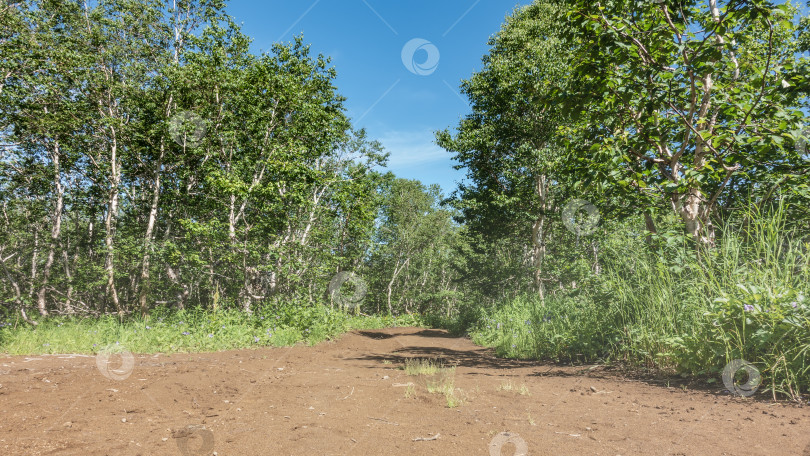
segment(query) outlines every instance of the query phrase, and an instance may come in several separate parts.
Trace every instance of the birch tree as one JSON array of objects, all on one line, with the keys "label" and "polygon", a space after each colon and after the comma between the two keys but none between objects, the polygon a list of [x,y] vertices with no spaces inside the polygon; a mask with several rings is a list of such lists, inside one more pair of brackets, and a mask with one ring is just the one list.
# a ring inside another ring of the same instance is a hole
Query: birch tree
[{"label": "birch tree", "polygon": [[796,10],[789,4],[776,5],[769,1],[737,2],[662,1],[632,1],[571,2],[569,37],[583,43],[577,48],[572,86],[547,99],[545,106],[564,104],[573,117],[581,121],[567,132],[577,132],[586,139],[568,147],[607,183],[667,202],[684,224],[685,231],[702,244],[712,245],[715,237],[715,214],[718,208],[729,207],[741,195],[750,194],[776,174],[791,173],[808,165],[794,148],[803,118],[796,97],[795,86],[803,82],[795,71],[801,62],[797,55]]},{"label": "birch tree", "polygon": [[[563,153],[562,142],[557,130],[566,121],[558,108],[550,105],[542,106],[541,102],[561,85],[565,86],[571,63],[572,47],[563,37],[566,18],[566,9],[556,2],[541,1],[515,10],[508,18],[497,35],[489,40],[490,50],[483,58],[483,68],[462,83],[461,89],[471,102],[472,112],[461,121],[454,134],[447,130],[437,133],[438,144],[454,154],[458,167],[466,170],[468,182],[458,187],[455,205],[461,209],[464,221],[473,234],[482,236],[488,243],[519,236],[521,241],[515,247],[519,252],[529,245],[524,259],[530,263],[529,273],[536,292],[542,297],[546,282],[552,280],[545,263],[560,208],[585,173]],[[579,186],[580,193],[586,191],[585,186]]]}]

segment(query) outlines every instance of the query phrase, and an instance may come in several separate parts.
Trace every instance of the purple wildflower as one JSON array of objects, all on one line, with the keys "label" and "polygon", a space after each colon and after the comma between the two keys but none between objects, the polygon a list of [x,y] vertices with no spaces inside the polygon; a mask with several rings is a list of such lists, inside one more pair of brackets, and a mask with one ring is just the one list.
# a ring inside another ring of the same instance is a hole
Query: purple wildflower
[{"label": "purple wildflower", "polygon": [[754,307],[755,306],[746,304],[745,306],[744,304],[744,311],[750,311],[754,310]]}]

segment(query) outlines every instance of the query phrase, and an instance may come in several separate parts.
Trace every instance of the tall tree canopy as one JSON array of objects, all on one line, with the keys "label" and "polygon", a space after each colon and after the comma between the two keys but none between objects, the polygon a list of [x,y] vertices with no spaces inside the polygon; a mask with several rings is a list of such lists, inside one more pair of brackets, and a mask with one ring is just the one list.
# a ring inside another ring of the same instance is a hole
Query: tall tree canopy
[{"label": "tall tree canopy", "polygon": [[793,187],[806,189],[808,161],[797,146],[806,116],[801,110],[807,95],[806,58],[800,57],[801,45],[796,8],[787,3],[776,5],[768,1],[645,1],[641,2],[611,1],[592,2],[575,0],[569,3],[569,41],[581,43],[576,49],[572,77],[574,84],[559,89],[541,104],[545,107],[562,105],[575,122],[564,132],[569,149],[606,183],[628,188],[633,193],[666,202],[681,219],[688,233],[710,244],[715,239],[713,218],[718,209],[727,210],[754,193],[765,194],[768,188],[790,180]]},{"label": "tall tree canopy", "polygon": [[104,0],[91,4],[65,0],[25,0],[2,6],[0,117],[3,149],[0,159],[0,196],[3,212],[0,240],[0,297],[24,314],[34,303],[39,314],[83,312],[147,313],[157,304],[208,306],[237,305],[248,311],[259,301],[282,295],[321,299],[331,275],[363,259],[373,232],[382,177],[376,169],[387,160],[380,145],[352,127],[334,83],[336,73],[325,56],[313,55],[300,37],[259,56],[249,52],[250,41],[225,13],[222,0],[147,1]]}]

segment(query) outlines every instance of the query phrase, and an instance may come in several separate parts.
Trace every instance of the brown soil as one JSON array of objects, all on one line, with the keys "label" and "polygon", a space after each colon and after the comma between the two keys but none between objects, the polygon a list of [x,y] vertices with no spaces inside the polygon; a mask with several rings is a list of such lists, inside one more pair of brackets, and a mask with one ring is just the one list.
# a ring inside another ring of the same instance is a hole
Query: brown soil
[{"label": "brown soil", "polygon": [[[135,355],[130,377],[118,381],[101,374],[96,357],[65,355],[0,358],[0,453],[7,455],[276,455],[458,455],[519,454],[522,448],[532,455],[810,455],[810,410],[792,405],[732,397],[719,389],[696,391],[674,384],[652,385],[592,366],[568,367],[498,359],[466,339],[451,337],[443,331],[409,328],[353,332],[336,341],[309,347],[262,349],[205,354]],[[450,408],[444,395],[426,391],[431,378],[407,375],[402,367],[408,357],[442,358],[446,365],[457,365],[454,373],[444,375],[453,381],[459,406]]]}]

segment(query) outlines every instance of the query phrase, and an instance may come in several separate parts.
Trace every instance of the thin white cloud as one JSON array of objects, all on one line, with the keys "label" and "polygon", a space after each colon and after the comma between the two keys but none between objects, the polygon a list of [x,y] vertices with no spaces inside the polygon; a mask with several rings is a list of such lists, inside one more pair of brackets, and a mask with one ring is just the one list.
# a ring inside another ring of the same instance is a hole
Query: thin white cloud
[{"label": "thin white cloud", "polygon": [[434,132],[429,129],[414,131],[389,131],[378,138],[390,155],[388,168],[394,170],[449,160],[452,155],[434,143]]}]

